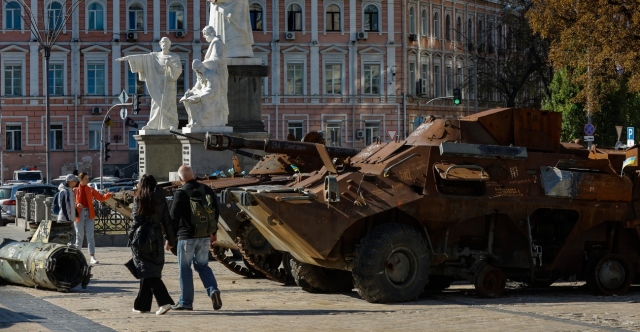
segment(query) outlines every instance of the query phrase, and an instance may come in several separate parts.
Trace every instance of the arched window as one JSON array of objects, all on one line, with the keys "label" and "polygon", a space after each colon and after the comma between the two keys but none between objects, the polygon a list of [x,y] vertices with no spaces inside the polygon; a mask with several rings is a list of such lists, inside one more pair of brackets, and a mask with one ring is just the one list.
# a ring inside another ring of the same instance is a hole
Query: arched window
[{"label": "arched window", "polygon": [[364,11],[364,30],[371,32],[379,32],[379,15],[378,8],[374,5],[368,5]]},{"label": "arched window", "polygon": [[48,9],[48,29],[51,31],[57,30],[61,28],[63,19],[62,14],[62,5],[58,2],[52,2]]},{"label": "arched window", "polygon": [[341,22],[340,17],[340,9],[336,4],[332,4],[327,7],[326,14],[326,27],[325,31],[341,31],[340,22]]},{"label": "arched window", "polygon": [[184,7],[179,3],[172,3],[169,8],[169,30],[184,30]]},{"label": "arched window", "polygon": [[439,19],[439,15],[436,11],[436,13],[434,13],[434,38],[439,39],[440,37],[440,32]]},{"label": "arched window", "polygon": [[129,26],[129,30],[137,30],[139,31],[144,30],[144,10],[142,6],[138,3],[133,3],[129,8],[128,12]]},{"label": "arched window", "polygon": [[445,39],[448,41],[452,40],[451,39],[451,23],[450,16],[448,15],[446,15],[445,24]]},{"label": "arched window", "polygon": [[415,11],[413,7],[410,7],[409,12],[409,21],[410,25],[409,26],[409,33],[411,34],[415,34],[416,30]]},{"label": "arched window", "polygon": [[487,44],[490,49],[493,50],[494,46],[494,39],[493,32],[494,34],[493,27],[493,23],[489,23],[487,31],[488,34],[487,39]]},{"label": "arched window", "polygon": [[459,17],[457,18],[456,29],[457,41],[460,42],[462,41],[462,33],[463,35],[462,26],[461,17]]},{"label": "arched window", "polygon": [[99,3],[91,3],[88,8],[88,14],[89,18],[88,23],[88,30],[104,30],[104,11],[103,6]]},{"label": "arched window", "polygon": [[427,36],[428,32],[428,25],[427,10],[423,8],[421,16],[422,30],[422,34],[423,36]]},{"label": "arched window", "polygon": [[6,4],[6,8],[5,25],[5,29],[10,30],[22,30],[21,7],[18,2],[13,1]]},{"label": "arched window", "polygon": [[251,25],[253,31],[263,31],[263,17],[262,6],[259,4],[253,3],[255,4],[251,4],[249,8]]},{"label": "arched window", "polygon": [[473,48],[473,26],[472,19],[468,19],[467,33],[467,37],[468,49],[469,50],[471,51]]},{"label": "arched window", "polygon": [[477,38],[477,43],[479,48],[483,48],[485,40],[484,41],[484,37],[483,24],[481,20],[478,21],[477,30],[477,34],[476,32]]},{"label": "arched window", "polygon": [[287,14],[288,16],[288,31],[302,31],[302,9],[300,5],[296,4],[291,4],[289,7]]}]

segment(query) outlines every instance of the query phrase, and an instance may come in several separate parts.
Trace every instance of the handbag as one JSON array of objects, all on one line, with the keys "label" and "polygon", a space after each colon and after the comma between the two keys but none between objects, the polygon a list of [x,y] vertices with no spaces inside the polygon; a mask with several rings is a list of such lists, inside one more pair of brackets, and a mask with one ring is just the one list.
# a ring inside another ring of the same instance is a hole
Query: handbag
[{"label": "handbag", "polygon": [[135,266],[133,259],[131,259],[124,264],[124,265],[136,279],[139,279],[136,267]]},{"label": "handbag", "polygon": [[147,221],[136,228],[132,237],[131,244],[132,247],[140,252],[145,253],[149,253],[153,252],[156,248],[156,242],[155,229],[152,224],[152,223]]}]

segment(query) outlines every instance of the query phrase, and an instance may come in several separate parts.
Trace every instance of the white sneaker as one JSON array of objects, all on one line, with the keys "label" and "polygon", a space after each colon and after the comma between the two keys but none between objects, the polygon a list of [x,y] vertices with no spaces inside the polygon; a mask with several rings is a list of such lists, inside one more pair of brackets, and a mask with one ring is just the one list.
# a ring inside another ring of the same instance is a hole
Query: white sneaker
[{"label": "white sneaker", "polygon": [[146,313],[149,311],[145,311],[137,310],[134,308],[133,307],[132,312],[137,313]]},{"label": "white sneaker", "polygon": [[97,260],[93,257],[91,257],[90,262],[90,264],[99,264],[99,261]]},{"label": "white sneaker", "polygon": [[157,310],[159,311],[156,311],[156,315],[162,315],[164,314],[172,308],[172,306],[171,304],[167,304],[162,306]]}]

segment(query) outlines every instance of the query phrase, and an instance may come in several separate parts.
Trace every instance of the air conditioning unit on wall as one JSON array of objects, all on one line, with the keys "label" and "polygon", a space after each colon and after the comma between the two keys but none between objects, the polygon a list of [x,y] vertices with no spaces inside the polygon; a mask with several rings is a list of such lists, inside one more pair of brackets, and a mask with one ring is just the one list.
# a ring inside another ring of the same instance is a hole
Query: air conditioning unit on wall
[{"label": "air conditioning unit on wall", "polygon": [[97,107],[93,107],[92,110],[92,115],[97,115],[101,114],[101,108]]},{"label": "air conditioning unit on wall", "polygon": [[128,32],[127,35],[127,40],[130,41],[137,41],[138,37],[137,33],[133,32]]},{"label": "air conditioning unit on wall", "polygon": [[294,40],[295,38],[295,33],[293,32],[285,32],[285,39],[288,40]]},{"label": "air conditioning unit on wall", "polygon": [[364,138],[365,135],[364,130],[359,129],[359,130],[356,131],[356,138],[360,139]]},{"label": "air conditioning unit on wall", "polygon": [[410,41],[415,42],[413,41],[417,41],[418,37],[417,38],[417,34],[412,34],[414,33],[408,35],[410,36],[408,37]]},{"label": "air conditioning unit on wall", "polygon": [[365,40],[369,37],[368,36],[367,32],[357,32],[357,39],[360,40]]},{"label": "air conditioning unit on wall", "polygon": [[186,35],[186,31],[176,31],[175,34],[176,37],[179,38],[184,38]]}]

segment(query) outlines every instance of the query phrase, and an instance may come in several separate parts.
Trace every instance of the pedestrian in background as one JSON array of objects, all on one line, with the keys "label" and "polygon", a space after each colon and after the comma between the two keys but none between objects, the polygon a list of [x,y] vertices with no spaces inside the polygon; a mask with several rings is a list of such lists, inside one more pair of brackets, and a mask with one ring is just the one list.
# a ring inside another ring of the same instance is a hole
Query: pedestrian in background
[{"label": "pedestrian in background", "polygon": [[[133,223],[128,237],[132,239],[134,233],[138,227],[147,227],[150,223],[153,228],[153,248],[148,254],[132,247],[132,257],[136,270],[136,277],[140,279],[140,288],[134,303],[133,312],[143,313],[151,310],[153,296],[155,296],[159,308],[156,312],[157,316],[167,312],[175,304],[168,292],[166,287],[161,278],[165,259],[163,243],[167,242],[166,246],[168,250],[175,246],[175,239],[168,207],[163,188],[157,185],[156,179],[151,175],[144,174],[140,181],[132,210]],[[165,235],[163,240],[163,230]]]},{"label": "pedestrian in background", "polygon": [[94,238],[95,218],[95,212],[93,203],[93,199],[103,202],[111,197],[111,192],[104,195],[100,194],[97,190],[89,186],[89,175],[85,172],[80,172],[79,177],[80,184],[75,190],[74,188],[77,212],[75,225],[76,237],[76,247],[81,248],[86,233],[88,245],[88,250],[91,257],[89,262],[92,264],[98,264],[99,262],[95,257],[95,242]]},{"label": "pedestrian in background", "polygon": [[184,165],[179,168],[178,173],[182,187],[175,192],[171,209],[172,226],[175,231],[178,240],[177,247],[177,252],[179,268],[179,279],[181,294],[178,304],[173,306],[173,310],[193,310],[194,289],[191,265],[197,271],[207,293],[212,301],[214,310],[220,309],[222,305],[219,289],[213,272],[208,265],[210,246],[216,242],[216,234],[210,234],[205,237],[194,238],[195,227],[191,221],[191,204],[188,192],[193,192],[194,198],[199,197],[199,189],[203,189],[205,194],[212,196],[215,210],[215,220],[217,221],[219,214],[215,197],[215,192],[209,187],[199,183],[195,179],[193,171],[191,167]]}]

